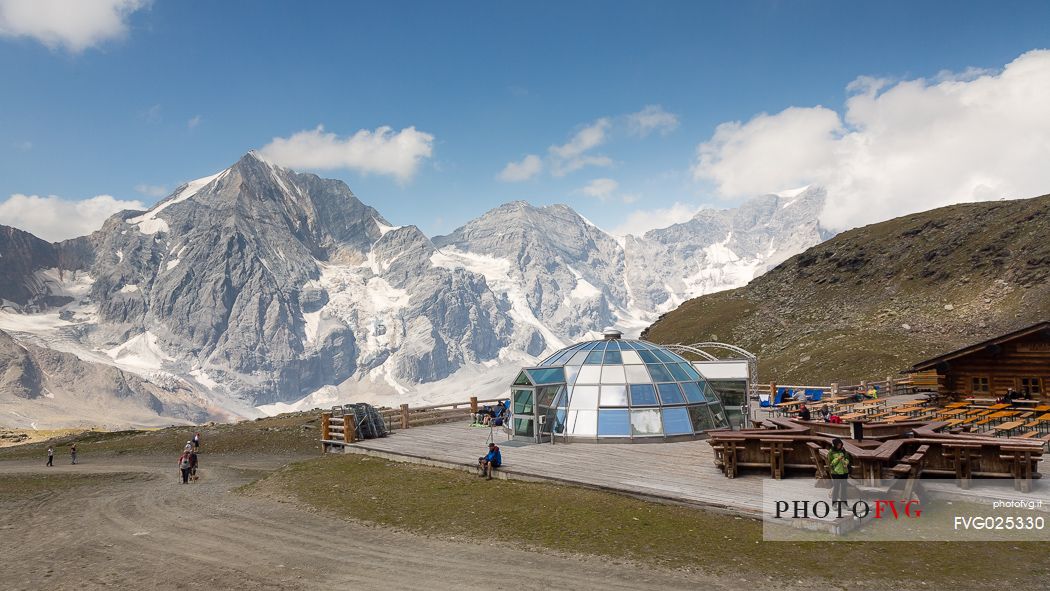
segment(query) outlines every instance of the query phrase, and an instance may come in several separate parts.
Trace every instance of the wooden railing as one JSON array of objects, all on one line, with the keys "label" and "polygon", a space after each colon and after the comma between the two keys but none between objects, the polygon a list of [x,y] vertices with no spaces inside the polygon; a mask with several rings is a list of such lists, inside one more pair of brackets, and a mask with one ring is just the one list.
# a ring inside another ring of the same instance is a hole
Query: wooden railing
[{"label": "wooden railing", "polygon": [[[472,396],[469,401],[431,405],[415,406],[404,404],[397,408],[381,407],[376,409],[382,418],[388,430],[405,429],[448,422],[468,418],[484,404],[500,402],[505,398],[481,399]],[[352,417],[347,414],[335,417],[331,411],[321,413],[321,430],[322,450],[327,451],[327,445],[346,445],[359,439]]]},{"label": "wooden railing", "polygon": [[828,385],[797,385],[772,383],[768,384],[755,383],[751,385],[751,396],[770,394],[775,397],[776,391],[781,388],[787,388],[793,390],[821,390],[826,394],[833,395],[866,392],[873,386],[878,388],[880,396],[908,395],[923,392],[937,392],[939,385],[939,378],[935,371],[911,374],[907,377],[901,378],[888,377],[883,380],[862,381],[857,384],[846,385],[835,383]]}]

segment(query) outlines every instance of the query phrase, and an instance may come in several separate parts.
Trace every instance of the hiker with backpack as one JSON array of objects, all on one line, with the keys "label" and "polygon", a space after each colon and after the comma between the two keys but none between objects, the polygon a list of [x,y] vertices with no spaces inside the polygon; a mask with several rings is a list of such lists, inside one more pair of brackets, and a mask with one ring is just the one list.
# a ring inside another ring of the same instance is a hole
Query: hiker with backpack
[{"label": "hiker with backpack", "polygon": [[199,431],[192,437],[193,451],[195,452],[199,450],[201,441],[201,435]]},{"label": "hiker with backpack", "polygon": [[71,464],[77,464],[77,445],[75,442],[70,445]]},{"label": "hiker with backpack", "polygon": [[53,467],[54,451],[54,447],[49,445],[47,452],[47,462],[46,466]]},{"label": "hiker with backpack", "polygon": [[184,451],[180,456],[178,462],[178,466],[181,472],[182,484],[186,484],[189,482],[189,478],[192,467],[191,451]]}]

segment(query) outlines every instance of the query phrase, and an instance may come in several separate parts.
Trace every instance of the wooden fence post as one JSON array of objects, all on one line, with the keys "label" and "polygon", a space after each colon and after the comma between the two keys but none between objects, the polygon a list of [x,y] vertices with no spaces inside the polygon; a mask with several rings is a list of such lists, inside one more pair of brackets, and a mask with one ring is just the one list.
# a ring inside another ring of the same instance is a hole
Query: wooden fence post
[{"label": "wooden fence post", "polygon": [[839,391],[839,385],[836,381],[836,383],[831,383],[830,388],[830,393],[833,397],[838,395]]},{"label": "wooden fence post", "polygon": [[355,439],[356,426],[348,413],[343,416],[343,434],[345,443],[352,443]]},{"label": "wooden fence post", "polygon": [[409,429],[409,404],[400,404],[400,420],[402,429]]},{"label": "wooden fence post", "polygon": [[777,388],[775,383],[770,383],[769,387],[770,389],[770,406],[771,410],[775,405],[776,403],[776,392]]},{"label": "wooden fence post", "polygon": [[478,410],[478,400],[476,396],[472,396],[470,399],[470,405],[471,413],[476,414]]},{"label": "wooden fence post", "polygon": [[321,440],[328,440],[330,436],[329,422],[332,416],[332,412],[326,412],[321,414]]},{"label": "wooden fence post", "polygon": [[892,376],[887,376],[886,381],[887,396],[895,395],[894,388],[894,381]]}]

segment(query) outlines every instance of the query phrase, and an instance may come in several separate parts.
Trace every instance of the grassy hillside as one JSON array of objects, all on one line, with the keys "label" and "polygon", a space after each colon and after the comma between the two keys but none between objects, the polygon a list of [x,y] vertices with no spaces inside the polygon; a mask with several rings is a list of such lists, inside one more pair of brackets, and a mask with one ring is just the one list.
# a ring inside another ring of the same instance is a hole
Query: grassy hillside
[{"label": "grassy hillside", "polygon": [[736,344],[758,354],[761,382],[810,383],[848,382],[890,376],[925,358],[1050,318],[1050,195],[1030,199],[949,206],[851,230],[794,257],[744,287],[693,299],[661,317],[642,336],[658,343],[686,343],[715,340]]}]

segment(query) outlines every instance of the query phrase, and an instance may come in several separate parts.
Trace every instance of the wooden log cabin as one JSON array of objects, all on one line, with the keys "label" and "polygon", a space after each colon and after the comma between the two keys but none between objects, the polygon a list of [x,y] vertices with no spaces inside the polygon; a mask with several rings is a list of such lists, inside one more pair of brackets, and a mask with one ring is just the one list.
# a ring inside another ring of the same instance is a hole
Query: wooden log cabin
[{"label": "wooden log cabin", "polygon": [[1050,384],[1050,321],[1044,321],[1016,331],[950,352],[916,364],[910,369],[908,373],[936,372],[939,394],[954,398],[973,397],[998,398],[1006,394],[1009,389],[1028,394],[1034,400],[1049,401],[1050,397],[1047,389]]}]

